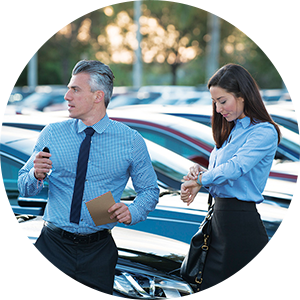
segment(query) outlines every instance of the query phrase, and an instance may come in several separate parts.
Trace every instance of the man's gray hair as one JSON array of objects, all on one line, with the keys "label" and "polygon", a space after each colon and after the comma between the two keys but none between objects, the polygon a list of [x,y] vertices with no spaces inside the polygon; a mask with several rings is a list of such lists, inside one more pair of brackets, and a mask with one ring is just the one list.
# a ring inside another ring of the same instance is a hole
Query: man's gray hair
[{"label": "man's gray hair", "polygon": [[77,63],[72,71],[72,75],[76,75],[81,72],[89,74],[90,78],[89,82],[92,92],[99,90],[103,91],[105,95],[104,98],[106,108],[107,108],[111,98],[113,89],[113,83],[114,77],[113,73],[110,68],[106,65],[99,61],[93,60],[82,60]]}]

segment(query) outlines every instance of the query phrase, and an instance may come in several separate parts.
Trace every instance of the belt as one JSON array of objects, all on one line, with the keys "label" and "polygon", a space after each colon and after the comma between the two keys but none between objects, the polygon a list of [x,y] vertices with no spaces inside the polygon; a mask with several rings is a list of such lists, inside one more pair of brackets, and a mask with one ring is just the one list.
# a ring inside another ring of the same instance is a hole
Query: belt
[{"label": "belt", "polygon": [[72,241],[76,244],[87,244],[95,242],[104,239],[108,237],[110,233],[110,230],[106,229],[90,234],[85,235],[83,234],[77,234],[66,231],[61,229],[57,227],[53,224],[50,222],[46,221],[45,220],[44,225],[52,231],[58,234],[62,237]]}]

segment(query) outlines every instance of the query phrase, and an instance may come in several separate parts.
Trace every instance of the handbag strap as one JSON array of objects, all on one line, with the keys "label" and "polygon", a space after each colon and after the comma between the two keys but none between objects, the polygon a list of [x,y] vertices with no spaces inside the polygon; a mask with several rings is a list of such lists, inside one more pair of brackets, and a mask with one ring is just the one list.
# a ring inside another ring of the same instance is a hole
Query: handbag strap
[{"label": "handbag strap", "polygon": [[209,192],[208,203],[208,211],[211,209],[213,205],[212,204],[212,200],[213,198],[211,194]]}]

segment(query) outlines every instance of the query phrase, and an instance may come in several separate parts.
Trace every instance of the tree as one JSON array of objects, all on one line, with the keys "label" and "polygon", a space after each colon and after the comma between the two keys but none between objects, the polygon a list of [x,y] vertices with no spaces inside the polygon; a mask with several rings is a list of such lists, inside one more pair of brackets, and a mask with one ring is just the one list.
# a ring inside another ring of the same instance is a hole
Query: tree
[{"label": "tree", "polygon": [[[224,46],[222,55],[230,61],[239,63],[245,66],[255,78],[258,82],[261,88],[282,88],[282,56],[283,14],[284,0],[268,0],[263,2],[257,1],[248,1],[248,7],[246,7],[244,14],[236,18],[237,24],[232,34],[228,36],[226,43]],[[300,83],[299,79],[300,75],[300,49],[299,45],[300,35],[300,24],[298,20],[300,19],[300,1],[294,1],[294,89],[300,89]],[[237,5],[244,1],[240,1],[235,4]]]}]

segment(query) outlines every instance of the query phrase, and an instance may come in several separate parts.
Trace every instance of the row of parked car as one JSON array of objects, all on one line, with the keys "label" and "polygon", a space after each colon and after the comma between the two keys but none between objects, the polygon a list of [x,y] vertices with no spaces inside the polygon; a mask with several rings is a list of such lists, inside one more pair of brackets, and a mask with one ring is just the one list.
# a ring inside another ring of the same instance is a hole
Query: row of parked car
[{"label": "row of parked car", "polygon": [[[188,107],[176,110],[176,106],[152,105],[152,109],[145,105],[133,105],[108,110],[109,117],[122,122],[139,131],[145,139],[158,180],[160,190],[159,203],[155,211],[150,213],[147,220],[129,228],[120,224],[114,228],[113,234],[120,253],[115,276],[114,295],[132,298],[170,298],[193,294],[194,286],[186,283],[179,277],[179,269],[182,261],[188,250],[190,239],[197,230],[207,211],[207,191],[202,188],[193,204],[188,207],[180,200],[179,190],[182,178],[194,162],[200,163],[203,167],[207,167],[209,155],[214,146],[210,125],[210,117],[211,105],[203,105],[188,111]],[[31,154],[38,134],[46,124],[63,120],[69,116],[66,111],[49,113],[36,113],[32,115],[5,115],[3,119],[0,153],[2,173],[5,187],[12,209],[26,234],[34,243],[42,226],[42,215],[47,204],[48,186],[46,181],[43,191],[36,197],[20,197],[17,187],[18,171],[28,159]],[[257,207],[271,239],[283,220],[293,196],[298,175],[300,150],[298,133],[292,118],[278,114],[283,134],[283,138],[277,152],[264,194],[265,201]],[[129,181],[120,200],[129,205],[135,198],[135,192]]]},{"label": "row of parked car", "polygon": [[[146,104],[157,105],[172,105],[179,106],[204,105],[212,103],[211,102],[210,94],[205,85],[197,87],[193,86],[143,86],[137,89],[132,87],[115,87],[113,93],[110,105],[110,109],[118,107],[132,105],[142,105]],[[19,112],[27,108],[34,109],[39,111],[52,110],[57,110],[58,106],[60,109],[63,102],[64,104],[64,95],[67,89],[65,86],[55,85],[49,86],[39,86],[33,91],[26,87],[15,87],[8,102],[9,105],[15,106]],[[265,103],[291,103],[291,99],[286,89],[272,89],[270,90],[261,90],[262,97]]]},{"label": "row of parked car", "polygon": [[[119,250],[119,259],[115,279],[114,294],[134,298],[142,298],[146,295],[150,298],[177,297],[193,293],[193,286],[186,284],[179,276],[180,265],[188,250],[188,243],[191,237],[197,230],[206,213],[207,205],[207,193],[200,192],[194,205],[187,207],[182,203],[176,188],[191,161],[147,140],[147,145],[151,156],[154,168],[158,176],[158,183],[161,189],[159,204],[154,212],[150,213],[147,220],[134,226],[130,229],[126,228],[121,224],[112,231]],[[38,236],[43,224],[41,216],[47,203],[47,183],[45,185],[42,193],[35,197],[19,197],[17,187],[17,178],[19,170],[29,157],[39,132],[35,130],[3,125],[1,139],[1,167],[5,186],[12,208],[26,233],[34,243]],[[271,238],[278,228],[286,212],[286,208],[276,205],[272,201],[258,206],[264,223]],[[122,201],[128,204],[134,199],[135,193],[129,182],[122,196]]]}]

